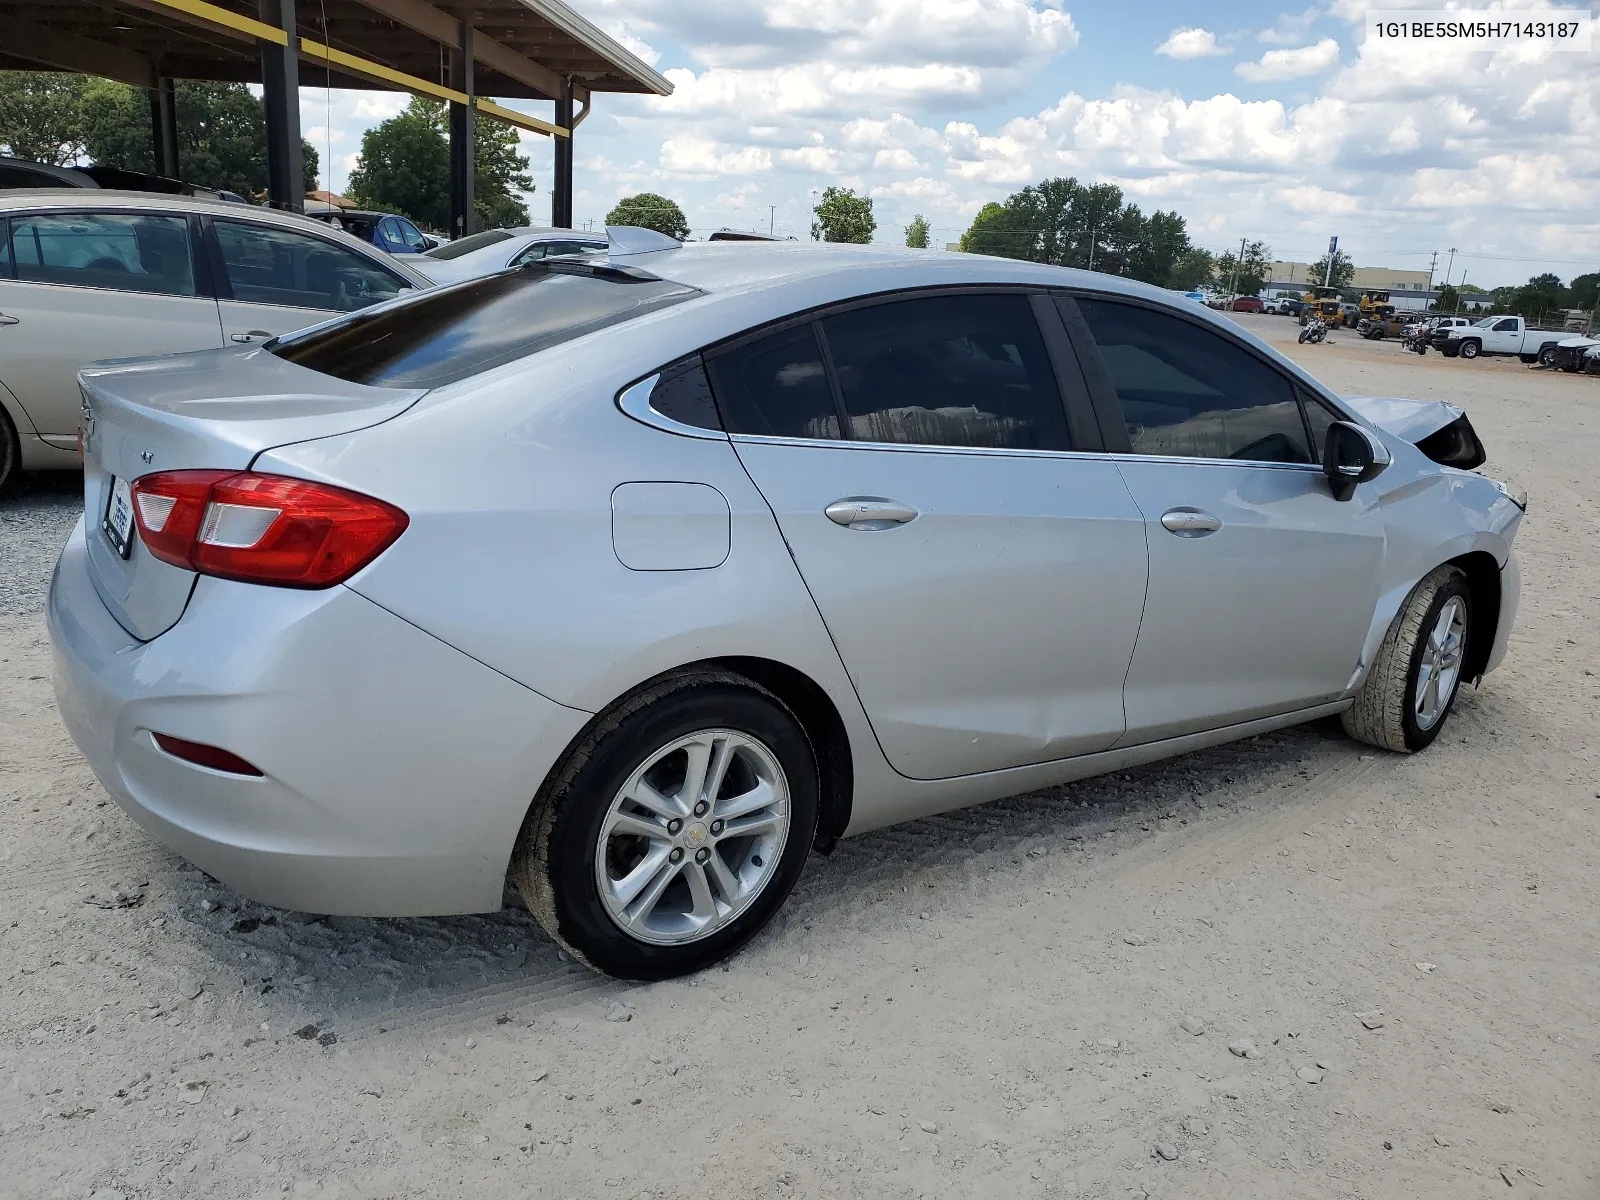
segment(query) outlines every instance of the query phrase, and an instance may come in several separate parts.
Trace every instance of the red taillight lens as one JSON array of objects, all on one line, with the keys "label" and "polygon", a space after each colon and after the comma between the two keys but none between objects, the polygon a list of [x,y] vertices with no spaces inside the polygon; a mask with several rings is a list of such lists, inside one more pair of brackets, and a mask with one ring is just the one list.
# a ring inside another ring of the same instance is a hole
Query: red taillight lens
[{"label": "red taillight lens", "polygon": [[305,588],[323,588],[342,582],[373,560],[405,530],[409,519],[403,511],[382,501],[329,485],[277,475],[210,470],[156,472],[132,483],[135,516],[145,545],[161,560],[205,574],[242,581]]}]

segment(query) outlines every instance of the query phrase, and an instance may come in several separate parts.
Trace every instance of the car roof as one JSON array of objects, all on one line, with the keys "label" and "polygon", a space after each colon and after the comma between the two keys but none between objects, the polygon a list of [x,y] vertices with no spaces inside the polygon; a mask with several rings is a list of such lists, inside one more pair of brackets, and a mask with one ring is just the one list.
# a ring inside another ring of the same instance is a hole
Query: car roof
[{"label": "car roof", "polygon": [[808,282],[841,275],[854,276],[854,289],[860,294],[905,287],[971,284],[1009,284],[1077,288],[1137,295],[1170,304],[1172,295],[1167,289],[1101,273],[978,254],[843,243],[718,241],[687,243],[676,249],[624,255],[613,253],[601,261],[640,268],[709,293],[761,288],[801,287]]},{"label": "car roof", "polygon": [[[35,172],[61,181],[71,187],[86,190],[98,189],[100,185],[84,173],[64,167],[8,156],[0,156],[0,166]],[[42,190],[59,191],[59,188],[42,188],[40,189],[4,189],[8,191],[15,190]]]},{"label": "car roof", "polygon": [[[138,209],[152,212],[199,213],[281,226],[343,241],[369,257],[375,257],[371,246],[319,218],[232,201],[144,192],[95,189],[24,188],[0,190],[0,213],[36,210]],[[418,286],[432,286],[435,281],[390,256],[382,255],[380,261]]]}]

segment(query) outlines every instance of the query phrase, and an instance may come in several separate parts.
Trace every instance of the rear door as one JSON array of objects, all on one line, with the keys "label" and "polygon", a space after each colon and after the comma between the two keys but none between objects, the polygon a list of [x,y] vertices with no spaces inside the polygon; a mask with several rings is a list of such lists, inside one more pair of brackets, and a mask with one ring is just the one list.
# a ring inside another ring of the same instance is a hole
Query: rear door
[{"label": "rear door", "polygon": [[186,214],[164,211],[59,210],[12,213],[0,267],[0,380],[12,393],[40,435],[71,438],[79,425],[80,403],[76,373],[93,360],[212,348],[222,344],[217,305],[197,268],[194,231]]},{"label": "rear door", "polygon": [[334,316],[393,298],[410,285],[403,277],[381,265],[376,258],[316,235],[280,226],[241,220],[208,218],[210,243],[217,266],[218,302],[223,333],[230,343],[250,343],[297,330]]},{"label": "rear door", "polygon": [[772,508],[891,765],[912,778],[941,778],[1035,763],[1108,748],[1124,732],[1121,687],[1135,641],[1145,589],[1146,553],[1142,520],[1113,462],[1099,453],[1081,377],[1048,299],[1019,293],[943,292],[856,306],[745,339],[708,355],[708,372],[739,456]]},{"label": "rear door", "polygon": [[1143,621],[1124,690],[1129,745],[1303,709],[1339,697],[1356,671],[1377,598],[1386,531],[1373,486],[1364,484],[1349,501],[1334,501],[1313,451],[1338,413],[1316,401],[1309,422],[1292,379],[1253,349],[1197,317],[1129,299],[1081,296],[1076,306],[1063,300],[1070,327],[1093,339],[1098,359],[1089,369],[1093,387],[1108,388],[1125,421],[1131,453],[1119,456],[1119,466],[1147,524],[1150,576]]}]

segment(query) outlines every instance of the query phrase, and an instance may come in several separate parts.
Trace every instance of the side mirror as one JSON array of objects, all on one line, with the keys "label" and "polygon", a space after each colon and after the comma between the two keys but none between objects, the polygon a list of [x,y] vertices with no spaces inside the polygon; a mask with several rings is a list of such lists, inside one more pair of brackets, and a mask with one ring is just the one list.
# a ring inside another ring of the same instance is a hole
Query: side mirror
[{"label": "side mirror", "polygon": [[1377,477],[1392,461],[1386,446],[1364,428],[1352,422],[1336,421],[1330,425],[1326,436],[1323,454],[1323,470],[1328,477],[1333,498],[1340,501],[1350,500],[1359,484]]}]

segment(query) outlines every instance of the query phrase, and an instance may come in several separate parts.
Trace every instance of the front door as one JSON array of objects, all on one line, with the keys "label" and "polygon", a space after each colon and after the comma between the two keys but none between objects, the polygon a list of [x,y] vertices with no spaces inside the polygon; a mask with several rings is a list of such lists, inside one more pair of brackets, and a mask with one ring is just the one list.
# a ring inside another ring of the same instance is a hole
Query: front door
[{"label": "front door", "polygon": [[943,778],[1046,761],[1108,748],[1124,733],[1121,690],[1139,624],[1146,572],[1143,522],[1110,458],[1071,453],[1060,393],[1028,296],[977,294],[900,300],[853,309],[760,338],[709,357],[711,379],[741,459],[769,503],[891,765],[912,778]]},{"label": "front door", "polygon": [[0,315],[0,379],[12,392],[40,435],[71,438],[80,422],[81,403],[75,376],[81,367],[94,360],[216,348],[221,342],[216,301],[198,294],[188,219],[180,214],[90,211],[21,213],[10,217],[9,250],[0,254]]},{"label": "front door", "polygon": [[234,343],[260,342],[396,296],[407,285],[404,280],[346,246],[281,226],[218,218],[211,223],[224,275],[219,287],[221,323],[227,341]]},{"label": "front door", "polygon": [[1356,670],[1377,597],[1386,533],[1372,484],[1363,485],[1349,502],[1334,501],[1310,448],[1334,415],[1317,403],[1311,433],[1291,379],[1233,338],[1162,309],[1102,298],[1078,301],[1125,416],[1133,454],[1118,457],[1121,471],[1147,525],[1150,573],[1144,617],[1124,691],[1129,745],[1306,708],[1341,696]]}]

